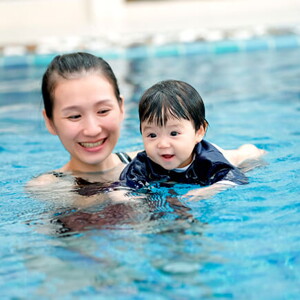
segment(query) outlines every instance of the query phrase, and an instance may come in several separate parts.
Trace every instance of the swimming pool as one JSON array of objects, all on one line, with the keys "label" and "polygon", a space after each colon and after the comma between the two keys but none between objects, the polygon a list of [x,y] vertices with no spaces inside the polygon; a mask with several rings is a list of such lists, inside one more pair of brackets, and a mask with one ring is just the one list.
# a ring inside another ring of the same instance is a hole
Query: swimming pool
[{"label": "swimming pool", "polygon": [[[136,104],[142,91],[159,80],[169,78],[187,81],[197,88],[206,103],[207,117],[210,124],[206,139],[226,148],[235,148],[244,143],[253,143],[268,151],[264,164],[248,173],[250,183],[223,192],[209,199],[173,205],[164,202],[168,191],[162,189],[152,201],[157,209],[151,211],[139,202],[123,203],[106,212],[108,217],[118,216],[116,224],[77,232],[55,233],[53,229],[56,225],[50,220],[74,213],[67,194],[57,188],[59,196],[51,201],[38,200],[24,192],[24,184],[33,176],[61,166],[67,159],[67,155],[57,139],[46,132],[42,120],[39,87],[43,66],[1,68],[0,73],[1,194],[0,241],[0,259],[1,263],[0,292],[1,299],[136,299],[259,299],[267,300],[300,299],[300,207],[299,203],[300,163],[300,48],[271,51],[152,58],[115,59],[110,61],[120,80],[121,89],[126,99],[127,114],[117,150],[132,150],[141,149],[142,145],[138,129]],[[105,211],[107,207],[96,205],[85,210],[86,213]],[[184,187],[179,185],[178,190],[184,192]]]}]

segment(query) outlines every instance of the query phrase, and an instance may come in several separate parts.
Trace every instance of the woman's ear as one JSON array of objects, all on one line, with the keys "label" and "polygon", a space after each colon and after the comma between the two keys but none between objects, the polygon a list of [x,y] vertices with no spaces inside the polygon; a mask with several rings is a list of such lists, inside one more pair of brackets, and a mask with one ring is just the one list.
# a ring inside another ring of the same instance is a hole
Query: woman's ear
[{"label": "woman's ear", "polygon": [[120,99],[121,101],[119,103],[120,110],[122,115],[122,121],[124,118],[125,113],[124,106],[124,96],[122,95],[120,95]]},{"label": "woman's ear", "polygon": [[46,114],[46,111],[44,110],[42,111],[45,123],[46,126],[49,132],[50,133],[54,135],[57,135],[57,133],[54,125],[52,120],[50,120]]}]

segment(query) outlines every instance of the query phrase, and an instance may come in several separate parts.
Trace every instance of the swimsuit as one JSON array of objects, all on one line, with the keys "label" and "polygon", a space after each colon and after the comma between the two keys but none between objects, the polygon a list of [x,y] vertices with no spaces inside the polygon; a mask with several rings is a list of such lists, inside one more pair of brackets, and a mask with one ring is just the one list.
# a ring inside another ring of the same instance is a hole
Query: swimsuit
[{"label": "swimsuit", "polygon": [[[122,163],[126,164],[130,163],[132,159],[131,158],[127,153],[123,152],[119,152],[115,153],[119,158]],[[52,171],[48,174],[53,174],[55,177],[60,178],[65,177],[67,174],[63,172],[53,171]]]},{"label": "swimsuit", "polygon": [[[58,178],[69,178],[74,181],[74,184],[73,191],[83,196],[90,196],[95,194],[109,192],[121,186],[122,186],[120,182],[116,181],[116,182],[112,181],[102,180],[100,176],[100,179],[99,177],[97,182],[91,182],[78,176],[73,176],[69,173],[61,172],[57,171],[53,171],[49,173],[51,174]],[[131,158],[127,153],[123,152],[119,152],[115,153],[123,164],[128,164],[132,160]],[[99,176],[102,173],[106,174],[106,171],[102,171],[104,172],[99,172]]]},{"label": "swimsuit", "polygon": [[215,146],[203,140],[194,147],[194,160],[189,167],[181,172],[177,172],[173,170],[166,170],[149,159],[145,151],[141,152],[128,164],[120,175],[120,179],[125,181],[128,186],[137,189],[149,184],[149,183],[154,181],[198,184],[202,186],[207,186],[220,181],[229,181],[238,184],[243,184],[247,183],[247,178],[239,169],[230,164],[219,150]]},{"label": "swimsuit", "polygon": [[119,158],[121,161],[121,162],[126,164],[130,163],[132,159],[131,158],[127,153],[123,152],[118,152],[116,153],[115,153]]}]

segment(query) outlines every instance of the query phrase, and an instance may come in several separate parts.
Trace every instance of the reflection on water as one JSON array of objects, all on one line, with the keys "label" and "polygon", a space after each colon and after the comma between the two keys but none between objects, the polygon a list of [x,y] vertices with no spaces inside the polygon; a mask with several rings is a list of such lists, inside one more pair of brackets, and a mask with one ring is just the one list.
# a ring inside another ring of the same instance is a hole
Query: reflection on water
[{"label": "reflection on water", "polygon": [[103,203],[100,205],[94,205],[85,209],[78,210],[61,214],[61,212],[55,221],[63,227],[60,230],[61,232],[80,231],[92,229],[119,229],[145,227],[145,229],[153,225],[154,224],[147,224],[152,221],[163,220],[184,220],[188,219],[192,220],[192,215],[188,213],[189,208],[184,206],[175,198],[165,199],[160,195],[159,200],[157,195],[145,195],[142,200],[140,196],[138,200],[131,196],[130,201],[115,203]]},{"label": "reflection on water", "polygon": [[[56,183],[56,194],[54,198],[52,190],[48,187],[43,189],[30,190],[32,195],[38,198],[49,196],[51,197],[47,200],[56,203],[58,209],[53,212],[53,217],[50,221],[52,225],[57,227],[55,233],[78,232],[96,229],[139,229],[145,232],[151,231],[154,223],[164,231],[164,223],[169,223],[176,220],[187,221],[186,225],[190,222],[196,221],[191,213],[190,208],[183,204],[179,199],[180,195],[175,190],[176,185],[172,184],[155,184],[139,191],[133,190],[127,187],[121,182],[108,182],[102,183],[98,182],[92,183],[79,177],[67,176],[67,184],[73,178],[71,190],[69,184],[61,185],[63,189],[58,189]],[[187,190],[186,186],[183,191]],[[64,201],[60,200],[64,197]]]},{"label": "reflection on water", "polygon": [[57,138],[46,132],[41,116],[39,88],[34,87],[43,70],[29,69],[0,70],[0,134],[1,138],[0,199],[1,216],[0,221],[1,299],[51,299],[55,297],[63,299],[259,299],[267,300],[299,299],[300,260],[299,221],[300,118],[299,49],[291,51],[277,51],[222,55],[195,56],[127,61],[113,61],[113,68],[117,71],[126,105],[126,117],[116,151],[130,151],[142,148],[137,117],[136,104],[143,90],[159,80],[172,78],[187,81],[198,89],[206,104],[209,127],[206,139],[227,149],[235,148],[243,143],[253,143],[267,151],[266,164],[254,169],[248,163],[243,166],[248,172],[249,184],[224,191],[210,198],[189,202],[183,196],[190,186],[155,187],[147,193],[138,193],[124,187],[95,184],[62,180],[47,189],[36,190],[36,195],[24,193],[24,184],[34,176],[58,168],[69,159]]},{"label": "reflection on water", "polygon": [[[76,294],[95,296],[100,294],[105,299],[122,294],[124,298],[137,297],[153,297],[161,289],[165,289],[164,297],[170,297],[172,293],[168,286],[182,282],[199,285],[193,292],[199,294],[212,293],[198,273],[203,267],[201,261],[206,261],[207,257],[218,264],[218,258],[208,255],[209,242],[203,247],[202,242],[207,239],[202,236],[206,225],[194,217],[192,210],[178,199],[178,189],[181,190],[181,186],[172,188],[155,186],[152,190],[137,192],[127,188],[110,186],[108,191],[108,184],[88,183],[77,178],[79,184],[69,191],[69,200],[74,195],[76,205],[71,205],[71,200],[63,209],[61,206],[43,213],[44,217],[39,216],[40,224],[32,220],[26,223],[37,232],[42,233],[43,246],[33,249],[33,259],[26,258],[28,268],[41,272],[46,276],[47,281],[37,285],[34,295],[42,297],[49,297],[53,284],[59,289],[60,297]],[[169,277],[174,277],[174,283],[164,281]],[[181,296],[186,295],[185,288],[178,291]],[[89,201],[90,205],[84,206],[85,200]],[[186,189],[182,185],[182,193]],[[34,242],[36,246],[41,243]],[[80,207],[77,203],[83,203]],[[93,197],[92,201],[87,198]]]}]

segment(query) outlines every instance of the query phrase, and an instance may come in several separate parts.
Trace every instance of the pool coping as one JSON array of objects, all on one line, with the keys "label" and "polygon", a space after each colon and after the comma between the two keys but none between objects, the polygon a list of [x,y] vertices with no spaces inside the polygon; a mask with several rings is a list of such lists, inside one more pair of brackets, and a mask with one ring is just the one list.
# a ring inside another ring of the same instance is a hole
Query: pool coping
[{"label": "pool coping", "polygon": [[[145,43],[138,45],[131,45],[127,47],[109,47],[102,49],[95,50],[81,49],[73,49],[73,51],[65,51],[62,53],[78,51],[87,51],[108,60],[119,59],[134,59],[149,58],[171,56],[199,55],[220,54],[239,52],[248,52],[266,50],[275,50],[296,48],[300,47],[300,34],[294,33],[288,33],[280,35],[267,35],[260,37],[253,37],[245,39],[223,39],[215,41],[209,41],[173,42],[160,45],[152,44],[148,45]],[[45,66],[49,64],[53,57],[63,52],[57,51],[52,51],[52,53],[30,53],[25,51],[25,53],[0,56],[0,68],[39,66]]]}]

